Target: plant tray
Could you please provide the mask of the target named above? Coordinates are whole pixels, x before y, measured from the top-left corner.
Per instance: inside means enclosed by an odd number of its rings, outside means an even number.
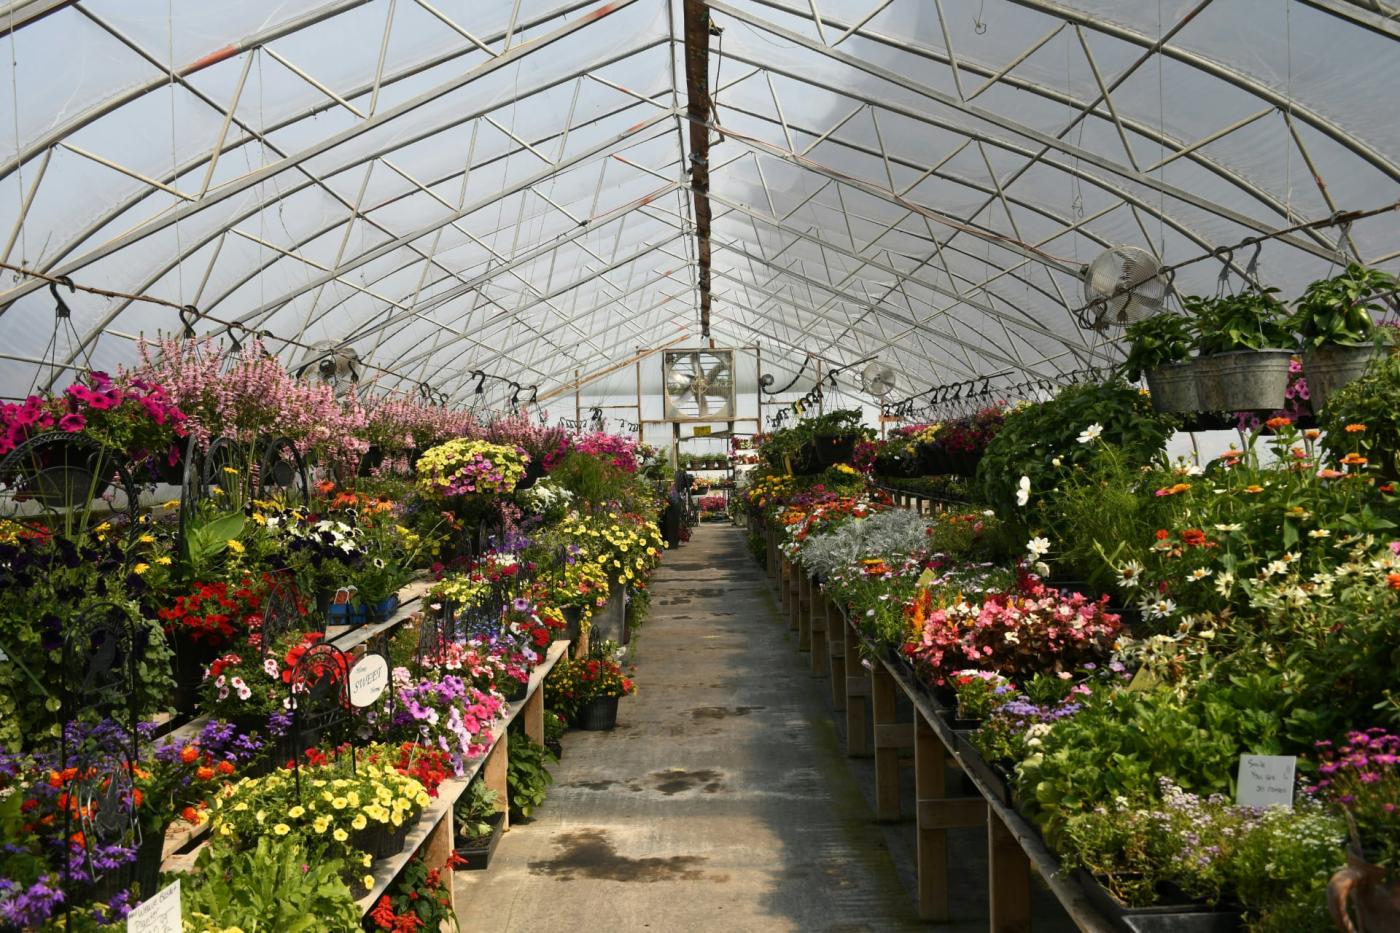
[[[485,820],[491,825],[492,829],[489,835],[468,843],[459,842],[455,849],[456,855],[467,860],[467,864],[457,870],[483,870],[487,869],[503,833],[503,813],[498,812]]]
[[[1075,873],[1088,898],[1116,928],[1127,933],[1234,933],[1242,928],[1242,917],[1240,911],[1214,908],[1186,898],[1177,891],[1174,896],[1168,892],[1170,902],[1139,908],[1129,907],[1115,897],[1089,873],[1078,868]]]
[[[987,791],[1003,803],[1010,803],[1011,795],[1007,778],[986,760],[967,738],[970,732],[956,732],[955,743],[958,756],[967,771],[976,778]]]

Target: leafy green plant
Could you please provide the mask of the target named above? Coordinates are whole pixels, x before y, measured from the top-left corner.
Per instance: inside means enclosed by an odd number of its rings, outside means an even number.
[[[190,518],[183,537],[182,572],[190,579],[202,579],[210,573],[213,563],[228,550],[230,541],[238,539],[246,527],[247,519],[243,511],[227,512],[197,510]]]
[[[1104,383],[1068,387],[1048,402],[1030,405],[1008,413],[1004,427],[988,446],[976,474],[973,490],[1008,522],[1022,515],[1022,524],[1031,524],[1040,494],[1053,488],[1068,469],[1097,455],[1097,445],[1079,441],[1093,425],[1098,425],[1097,440],[1117,447],[1125,464],[1130,468],[1146,464],[1161,454],[1177,423],[1171,416],[1154,411],[1146,395],[1118,379]],[[1018,501],[1019,477],[1029,479],[1028,511]]]
[[[558,761],[545,746],[535,742],[521,730],[512,730],[509,737],[509,759],[507,773],[507,785],[511,819],[529,818],[546,799],[548,785],[554,781],[548,767]]]
[[[1271,348],[1290,348],[1294,343],[1289,314],[1285,306],[1276,296],[1277,288],[1257,289],[1251,288],[1234,295],[1215,297],[1190,296],[1182,300],[1188,312],[1194,318],[1193,328],[1197,336],[1197,349],[1204,355]]]
[[[1305,348],[1335,345],[1359,347],[1372,343],[1376,336],[1389,330],[1377,331],[1372,318],[1372,313],[1383,313],[1385,309],[1377,300],[1379,296],[1397,289],[1397,278],[1391,274],[1353,262],[1339,275],[1311,283],[1297,303],[1297,310],[1291,325],[1300,334]]]
[[[1129,381],[1138,381],[1148,371],[1159,368],[1167,364],[1185,360],[1189,355],[1193,340],[1189,319],[1183,316],[1174,314],[1159,314],[1132,324],[1125,332],[1131,346],[1121,370]]]
[[[478,776],[471,783],[459,799],[454,810],[458,834],[463,840],[472,841],[491,835],[492,829],[488,819],[498,812],[498,792],[489,786]],[[510,753],[514,754],[514,739]]]
[[[224,847],[208,847],[197,861],[201,871],[185,876],[182,888],[183,915],[186,922],[198,929],[238,928],[249,933],[350,933],[360,930],[360,913],[351,892],[340,876],[344,863],[334,859],[328,860],[294,842],[263,836],[253,848],[235,852]]]
[[[1392,480],[1400,477],[1400,355],[1387,355],[1374,361],[1362,377],[1346,385],[1330,396],[1317,424],[1323,432],[1323,442],[1333,463],[1352,452],[1367,456],[1370,466]]]

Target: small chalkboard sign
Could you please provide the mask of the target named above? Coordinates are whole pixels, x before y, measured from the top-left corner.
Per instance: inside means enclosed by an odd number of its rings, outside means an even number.
[[[1261,807],[1280,806],[1292,809],[1297,760],[1295,756],[1270,756],[1245,754],[1240,757],[1237,781],[1236,804],[1243,806]]]

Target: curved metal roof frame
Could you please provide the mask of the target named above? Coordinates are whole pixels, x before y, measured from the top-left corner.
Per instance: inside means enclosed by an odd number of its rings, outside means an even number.
[[[511,9],[444,0],[337,0],[282,3],[251,30],[187,62],[172,61],[178,24],[220,19],[193,0],[170,0],[175,16],[153,20],[101,0],[17,0],[0,6],[0,22],[20,69],[0,129],[14,138],[0,169],[0,223],[9,226],[4,261],[24,242],[44,244],[34,270],[177,301],[256,328],[275,324],[288,339],[344,341],[387,370],[381,387],[433,384],[468,402],[469,370],[490,359],[544,391],[645,347],[697,333],[698,289],[716,283],[715,333],[760,346],[779,369],[811,352],[838,365],[880,353],[913,389],[998,368],[1043,375],[1116,359],[1120,348],[1074,324],[1081,256],[1127,241],[1175,259],[1308,220],[1395,201],[1400,188],[1400,135],[1377,127],[1400,33],[1400,8],[1378,0],[1160,0],[1155,14],[1099,0],[986,0],[974,51],[964,11],[912,0],[699,0],[710,20],[711,143],[721,157],[708,170],[705,266],[700,272],[687,140],[682,0],[518,0]],[[1393,264],[1400,223],[1387,215],[1347,228],[1283,235],[1265,246],[1265,276],[1290,290],[1352,256]],[[86,24],[87,59],[122,54],[138,79],[55,102],[50,126],[20,126],[46,92],[32,67],[51,52],[45,21]],[[69,364],[93,352],[116,364],[134,357],[129,332],[171,326],[171,315],[138,302],[117,300],[74,316],[83,338],[50,361]],[[19,276],[0,296],[0,328],[18,360],[42,361],[43,281]],[[1268,74],[1267,54],[1240,65],[1199,50],[1200,29],[1261,28],[1287,52],[1287,74]],[[111,135],[153,93],[171,94],[171,155]],[[1294,51],[1329,58],[1352,97],[1292,96]],[[375,22],[377,59],[336,67],[334,44],[288,43]],[[294,107],[265,120],[241,100],[255,64],[265,94],[264,56]],[[1193,99],[1167,112],[1163,64],[1220,86],[1222,103]],[[64,201],[66,183],[100,178],[115,195],[85,216]],[[180,135],[176,101],[215,115],[223,127]],[[1151,113],[1129,91],[1156,65],[1159,112]],[[293,230],[263,223],[289,206],[320,206]],[[9,366],[0,395],[14,396],[33,376]],[[1064,83],[1047,81],[1047,56],[1063,56]],[[1201,290],[1203,271],[1176,284]],[[1315,28],[1295,33],[1294,14]],[[227,171],[235,153],[248,170]]]

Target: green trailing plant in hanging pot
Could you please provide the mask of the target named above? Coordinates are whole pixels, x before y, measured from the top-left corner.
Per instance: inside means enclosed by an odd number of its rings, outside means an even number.
[[[1344,386],[1361,377],[1389,339],[1390,329],[1375,327],[1373,315],[1384,312],[1379,299],[1397,288],[1397,278],[1391,274],[1352,262],[1337,276],[1312,282],[1298,301],[1292,325],[1301,337],[1303,366],[1314,410],[1320,412],[1329,397]]]
[[[1130,382],[1146,379],[1154,410],[1164,412],[1191,412],[1199,409],[1196,375],[1189,357],[1193,342],[1190,321],[1182,315],[1160,314],[1132,324],[1125,333],[1131,347],[1120,371]]]
[[[1278,290],[1250,288],[1238,294],[1207,298],[1196,296],[1186,298],[1183,303],[1193,318],[1199,355],[1195,362],[1199,408],[1211,411],[1277,410],[1283,408],[1294,341],[1286,308],[1276,296]]]

